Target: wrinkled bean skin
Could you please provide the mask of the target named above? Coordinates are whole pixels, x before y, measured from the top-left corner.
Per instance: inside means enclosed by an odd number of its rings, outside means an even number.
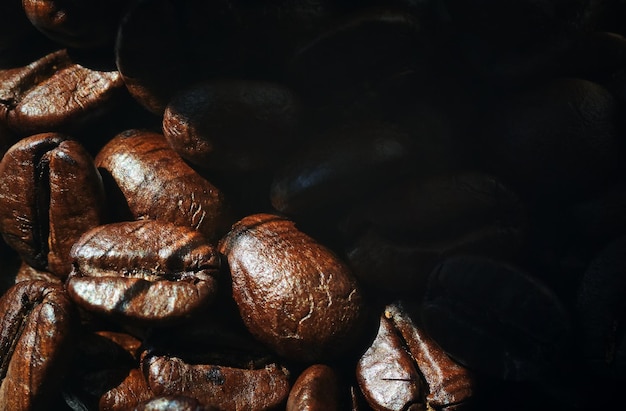
[[[61,278],[66,278],[71,268],[69,252],[74,242],[86,231],[100,224],[104,213],[104,191],[101,179],[91,157],[79,143],[57,133],[44,133],[25,138],[12,146],[0,163],[0,230],[7,243],[17,251],[27,263],[37,269],[48,271]],[[18,174],[14,169],[21,169]]]
[[[121,191],[123,198],[120,202],[125,202],[133,218],[162,220],[183,226],[189,226],[201,232],[209,241],[213,241],[226,232],[230,221],[228,206],[224,197],[220,190],[193,170],[171,149],[163,135],[152,132],[136,130],[130,130],[117,136],[104,146],[95,159],[95,163],[106,181],[112,186],[111,191]]]
[[[144,220],[142,221],[114,223],[97,227],[87,232],[76,242],[71,251],[73,267],[66,284],[69,295],[78,304],[88,310],[136,321],[163,323],[183,318],[210,303],[216,294],[220,260],[215,250],[200,233],[188,228],[158,221]]]
[[[228,80],[222,79],[195,85],[177,95],[166,107],[163,117],[163,133],[174,150],[184,158],[199,167],[226,171],[243,172],[266,168],[272,165],[283,156],[287,148],[293,145],[296,135],[300,108],[298,98],[293,91],[284,86],[267,82],[234,79]]]
[[[410,410],[433,409],[454,410],[469,409],[475,386],[474,377],[469,371],[452,360],[437,343],[422,330],[417,327],[401,305],[396,303],[386,307],[381,319],[378,334],[370,347],[363,355],[357,365],[357,378],[363,392],[370,405],[377,410]]]
[[[264,367],[252,369],[238,368],[207,364],[189,364],[180,358],[164,356],[154,356],[147,354],[142,359],[142,369],[147,378],[148,385],[153,393],[157,395],[188,395],[194,397],[205,407],[215,407],[221,410],[230,411],[281,409],[287,399],[289,392],[289,372],[284,368],[275,364],[269,364]]]
[[[61,285],[48,283],[41,281],[26,281],[17,284],[4,294],[0,301],[0,410],[44,410],[50,405],[49,401],[58,391],[60,384],[68,366],[69,351],[72,341],[75,316],[74,308]]]
[[[296,228],[293,222],[279,216],[268,214],[257,214],[246,217],[235,224],[230,232],[220,241],[218,249],[227,259],[233,283],[233,295],[246,326],[257,338],[283,356],[299,361],[320,361],[340,354],[353,345],[359,333],[363,316],[363,300],[356,281],[346,265],[329,250]]]
[[[44,0],[23,0],[22,4],[26,15],[32,24],[39,30],[57,42],[70,47],[88,48],[106,45],[113,42],[118,22],[124,8],[131,1],[127,0],[111,0],[107,1],[97,0],[80,1]]]
[[[124,84],[118,71],[95,71],[72,61],[66,50],[58,50],[23,67],[0,70],[0,120],[16,132],[33,134],[57,130],[69,131],[100,115],[112,106],[122,96]]]
[[[286,411],[336,411],[340,409],[341,402],[339,390],[340,390],[340,383],[339,378],[336,373],[331,367],[321,364],[315,364],[304,370],[295,382],[290,392],[286,407]]]

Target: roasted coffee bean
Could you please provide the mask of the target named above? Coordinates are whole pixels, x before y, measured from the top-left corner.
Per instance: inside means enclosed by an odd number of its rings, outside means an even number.
[[[423,410],[427,409],[458,410],[465,409],[469,404],[475,388],[474,378],[469,371],[452,360],[437,343],[422,330],[416,326],[411,318],[401,305],[397,304],[387,306],[380,320],[380,325],[377,336],[357,364],[357,376],[359,384],[369,404],[376,410]]]
[[[152,219],[170,222],[178,225],[191,227],[202,233],[209,241],[213,241],[226,232],[231,223],[227,204],[221,191],[193,170],[171,149],[163,135],[152,132],[136,130],[129,130],[113,138],[97,155],[95,161],[110,192],[121,192],[123,198],[117,198],[119,208],[127,207],[134,219]]]
[[[389,181],[405,175],[415,167],[415,156],[411,139],[406,131],[384,124],[363,124],[343,127],[327,132],[321,140],[315,140],[290,157],[282,168],[278,170],[273,181],[270,194],[272,204],[276,210],[293,215],[304,215],[323,212],[354,200],[386,185]]]
[[[139,406],[144,402],[148,401],[154,397],[154,395],[149,388],[141,370],[133,368],[119,384],[103,394],[98,405],[98,409],[103,410],[111,410],[120,411],[132,409]]]
[[[309,411],[320,410],[335,411],[341,409],[340,384],[339,378],[335,371],[331,367],[321,364],[315,364],[305,369],[298,378],[291,389],[286,406],[286,411]]]
[[[61,278],[67,277],[71,268],[69,252],[74,242],[87,230],[102,223],[104,195],[101,178],[90,156],[79,143],[57,133],[44,133],[25,138],[12,146],[0,163],[0,230],[7,243],[17,251],[27,263],[37,269],[48,271]]]
[[[112,44],[117,30],[117,26],[123,11],[130,0],[119,0],[107,1],[95,0],[76,2],[68,2],[60,0],[22,0],[24,11],[31,23],[39,30],[58,43],[70,47],[95,47]]]
[[[23,134],[32,134],[53,131],[71,132],[112,108],[125,93],[123,80],[116,70],[102,71],[93,70],[74,62],[66,50],[60,50],[22,67],[0,70],[0,121],[8,125],[10,129]]]
[[[121,22],[116,41],[116,60],[118,68],[130,93],[145,107],[156,114],[162,114],[166,106],[175,94],[194,83],[222,76],[236,76],[241,70],[241,60],[238,33],[239,22],[231,0],[221,0],[208,2],[201,0],[180,0],[175,2],[168,0],[143,0],[135,2]]]
[[[219,251],[226,256],[232,277],[233,295],[245,324],[256,337],[281,355],[298,361],[321,361],[342,354],[353,346],[358,339],[364,313],[364,302],[357,283],[347,266],[331,251],[297,229],[292,221],[276,215],[258,214],[246,217],[235,224],[230,232],[219,242]]]
[[[298,99],[294,92],[282,85],[259,81],[223,79],[197,84],[177,95],[168,105],[163,116],[163,133],[174,150],[185,159],[197,166],[204,168],[238,172],[266,168],[275,164],[295,142],[300,108]]]
[[[259,410],[280,409],[286,402],[289,392],[289,372],[283,367],[275,363],[271,363],[256,367],[244,366],[238,367],[222,366],[218,364],[195,363],[189,363],[178,357],[146,353],[142,358],[142,368],[151,391],[157,396],[170,395],[183,395],[190,396],[196,399],[205,407],[213,407],[227,411],[248,410],[252,411]]]
[[[428,288],[421,311],[424,329],[456,360],[472,369],[501,379],[535,381],[562,360],[558,353],[566,353],[567,341],[572,337],[571,318],[561,301],[546,285],[515,266],[483,257],[471,256],[455,256],[445,260],[434,269],[430,276]]]
[[[626,381],[626,342],[625,333],[626,301],[623,296],[626,291],[626,260],[625,256],[626,244],[626,237],[621,237],[606,245],[593,260],[584,275],[579,286],[577,314],[580,320],[580,345],[584,360],[593,374],[601,378],[622,381]]]
[[[217,410],[217,408],[207,408],[203,406],[195,399],[184,396],[159,396],[140,404],[134,408],[134,411],[166,411],[170,410],[187,411],[206,411]]]
[[[17,284],[4,294],[0,300],[0,410],[43,410],[50,406],[50,400],[60,393],[60,385],[67,370],[75,316],[74,308],[61,285],[38,281],[25,281]]]
[[[470,252],[503,257],[513,257],[521,247],[524,236],[526,217],[524,206],[517,195],[496,178],[490,175],[474,172],[463,172],[399,182],[378,196],[361,202],[359,206],[349,212],[343,223],[343,235],[345,239],[347,260],[357,277],[364,283],[397,295],[407,294],[417,299],[424,293],[429,274],[435,266],[447,256]]]
[[[66,285],[68,293],[77,304],[90,311],[123,319],[141,322],[164,323],[187,317],[212,301],[216,292],[220,262],[218,254],[200,233],[192,229],[158,221],[145,220],[141,221],[114,223],[97,227],[84,234],[73,246],[71,252],[73,267]]]

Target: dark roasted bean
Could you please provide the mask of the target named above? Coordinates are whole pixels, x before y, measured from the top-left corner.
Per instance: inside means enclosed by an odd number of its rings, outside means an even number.
[[[104,207],[103,201],[104,195],[101,178],[90,156],[80,144],[56,133],[43,133],[21,140],[9,150],[0,163],[0,231],[8,244],[16,250],[28,264],[37,269],[48,271],[61,278],[67,277],[71,268],[69,251],[75,241],[87,230],[101,224]]]
[[[232,223],[229,218],[228,206],[221,191],[193,170],[171,149],[163,135],[147,131],[131,130],[114,137],[97,155],[95,161],[103,176],[109,184],[108,189],[113,192],[120,191],[122,196],[116,206],[128,207],[133,219],[153,219],[166,221],[183,226],[191,227],[199,231],[210,241],[214,241],[227,231],[227,227]]]
[[[340,391],[341,387],[339,378],[335,371],[329,366],[321,364],[315,364],[305,369],[298,378],[291,389],[286,406],[286,411],[336,411],[340,409],[341,403]]]
[[[143,221],[115,223],[97,227],[84,234],[74,245],[71,252],[73,267],[67,282],[67,290],[72,299],[88,310],[133,321],[162,323],[184,318],[211,302],[216,292],[220,262],[219,257],[214,249],[201,234],[192,229],[158,221],[144,220]]]
[[[69,364],[68,360],[72,341],[75,314],[70,301],[61,285],[38,281],[25,281],[17,284],[4,294],[0,300],[0,410],[44,410],[50,405],[49,401],[60,393],[60,384]]]
[[[245,324],[254,335],[281,355],[298,361],[320,361],[340,355],[355,344],[363,315],[363,300],[356,281],[347,266],[328,249],[297,229],[293,222],[279,216],[267,214],[257,214],[245,218],[236,223],[230,233],[222,239],[218,250],[226,256],[233,281],[233,295]]]

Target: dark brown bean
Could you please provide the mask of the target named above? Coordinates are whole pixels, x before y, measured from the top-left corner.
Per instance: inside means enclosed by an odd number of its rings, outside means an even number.
[[[70,131],[102,114],[112,107],[124,92],[124,84],[118,71],[97,71],[75,63],[65,50],[58,50],[26,66],[10,69],[0,70],[0,120],[16,132],[32,134],[53,131]]]
[[[474,392],[474,378],[469,371],[452,360],[435,341],[415,325],[413,321],[400,305],[394,304],[386,307],[384,313],[381,317],[379,331],[371,346],[363,355],[357,365],[357,376],[359,384],[369,404],[376,410],[384,410],[461,409],[468,405]]]
[[[143,322],[161,323],[185,318],[211,302],[216,292],[220,260],[214,249],[200,233],[189,228],[158,221],[145,220],[141,221],[116,223],[97,227],[84,234],[71,249],[73,268],[66,285],[72,299],[88,310],[128,320]]]
[[[148,354],[142,358],[142,368],[152,392],[156,395],[186,395],[195,398],[205,407],[215,407],[221,410],[228,411],[250,410],[251,411],[277,409],[284,405],[289,393],[289,372],[284,368],[274,363],[257,368],[240,368],[201,363],[187,363],[182,358],[167,356],[156,356]]]
[[[48,409],[50,399],[59,394],[61,381],[69,364],[69,357],[75,314],[73,307],[62,286],[41,281],[25,281],[17,284],[4,294],[0,300],[0,410],[39,410]]]
[[[122,411],[132,409],[138,406],[143,402],[148,401],[153,398],[153,394],[149,388],[142,372],[140,369],[132,369],[121,382],[121,383],[104,393],[100,399],[98,407],[101,410]]]
[[[314,364],[305,369],[298,378],[291,389],[287,402],[286,411],[336,411],[341,408],[340,387],[339,377],[331,367],[321,364]]]
[[[80,144],[56,133],[43,133],[21,140],[10,149],[0,163],[0,230],[7,243],[20,253],[23,259],[35,268],[48,271],[59,277],[66,278],[71,268],[69,252],[74,242],[87,230],[101,224],[104,206],[103,200],[104,196],[101,178],[90,156]]]
[[[266,82],[246,80],[222,79],[197,84],[179,93],[168,105],[163,116],[163,133],[174,150],[191,163],[203,168],[240,172],[266,168],[275,165],[299,136],[296,134],[300,109],[298,99],[294,92],[282,85]]]
[[[220,241],[219,251],[227,257],[233,283],[233,296],[239,307],[241,316],[249,330],[259,339],[281,355],[299,361],[319,361],[342,354],[353,345],[359,336],[364,301],[356,281],[346,265],[328,249],[297,229],[293,222],[279,216],[267,214],[259,214],[246,217],[235,224],[231,232]]]
[[[122,208],[127,207],[134,219],[152,219],[170,222],[178,225],[191,227],[199,231],[210,241],[214,241],[226,232],[231,223],[227,204],[221,191],[187,165],[171,148],[163,135],[146,131],[130,130],[115,137],[105,145],[96,157],[95,162],[111,192],[121,192],[122,196],[116,204]]]
[[[188,397],[178,395],[180,396],[159,396],[140,404],[134,408],[134,411],[166,411],[170,410],[185,411],[204,411],[217,410],[217,408],[207,408],[203,406],[195,399]]]
[[[110,1],[95,0],[75,2],[70,2],[59,0],[23,0],[22,3],[24,12],[32,24],[39,30],[60,44],[70,47],[94,47],[112,44],[117,30],[118,22],[125,7],[131,1],[127,0],[116,0]]]

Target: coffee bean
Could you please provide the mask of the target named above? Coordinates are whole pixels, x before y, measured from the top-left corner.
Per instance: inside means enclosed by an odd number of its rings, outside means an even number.
[[[305,369],[298,378],[291,389],[286,406],[286,411],[310,411],[321,410],[335,411],[341,409],[340,384],[339,378],[335,371],[329,366],[321,364],[315,364]]]
[[[422,330],[417,327],[401,305],[396,303],[386,307],[380,319],[380,325],[377,336],[357,364],[357,377],[361,388],[370,405],[376,409],[397,410],[448,409],[461,410],[469,405],[474,390],[474,378],[469,371],[452,360],[437,343]]]
[[[16,132],[30,134],[48,132],[52,130],[70,132],[110,109],[124,94],[124,84],[118,71],[95,71],[74,62],[65,49],[49,54],[23,67],[0,70],[0,119]]]
[[[274,363],[267,364],[259,368],[222,366],[218,364],[194,363],[187,363],[181,358],[162,355],[152,355],[148,353],[142,357],[142,369],[147,378],[148,384],[152,392],[158,396],[165,395],[186,395],[195,398],[205,407],[214,407],[225,411],[246,409],[252,411],[278,408],[286,402],[289,392],[289,372],[283,367]]]
[[[140,406],[140,404],[153,398],[154,396],[147,384],[142,371],[138,369],[132,369],[119,384],[103,394],[98,405],[98,409],[102,409],[119,411],[133,409]]]
[[[57,42],[69,47],[97,47],[113,43],[118,23],[125,8],[131,1],[125,0],[102,1],[98,0],[85,1],[77,3],[54,0],[23,0],[22,4],[26,15],[32,24],[39,30]]]
[[[346,204],[386,185],[389,181],[408,174],[415,166],[415,155],[412,142],[407,132],[385,124],[361,124],[341,127],[327,132],[319,139],[315,139],[290,157],[275,175],[270,194],[273,207],[278,211],[298,216],[329,213],[327,211]]]
[[[168,105],[163,116],[163,132],[173,149],[184,158],[198,167],[228,171],[249,171],[273,166],[295,142],[300,108],[298,98],[294,92],[282,85],[259,81],[241,80],[218,80],[197,84],[177,95]]]
[[[210,241],[214,241],[225,232],[231,223],[227,204],[220,190],[189,167],[171,148],[163,135],[152,132],[137,130],[130,130],[120,134],[107,143],[97,155],[95,161],[110,192],[121,192],[121,198],[114,198],[121,209],[128,208],[133,219],[156,219],[194,228],[200,232]]]
[[[75,313],[72,305],[61,285],[38,281],[25,281],[17,284],[4,294],[0,300],[0,409],[13,410],[45,410],[50,404],[50,400],[60,393],[60,386],[67,369],[74,325]]]
[[[235,224],[230,232],[220,242],[218,250],[226,256],[233,281],[233,295],[246,326],[256,337],[281,355],[299,361],[319,361],[342,354],[356,342],[363,317],[363,300],[356,281],[347,266],[328,249],[297,229],[292,221],[275,215],[258,214],[246,217]]]
[[[128,320],[157,323],[171,322],[186,317],[211,302],[216,292],[220,263],[219,256],[201,234],[191,229],[157,221],[145,220],[141,221],[114,223],[97,227],[84,234],[71,249],[73,268],[66,285],[70,297],[87,310]]]
[[[71,246],[85,231],[100,224],[104,213],[102,181],[91,157],[80,144],[59,133],[43,133],[21,140],[9,150],[0,163],[0,230],[7,243],[17,251],[27,263],[37,269],[48,271],[59,277],[66,278],[71,268],[69,253]]]

